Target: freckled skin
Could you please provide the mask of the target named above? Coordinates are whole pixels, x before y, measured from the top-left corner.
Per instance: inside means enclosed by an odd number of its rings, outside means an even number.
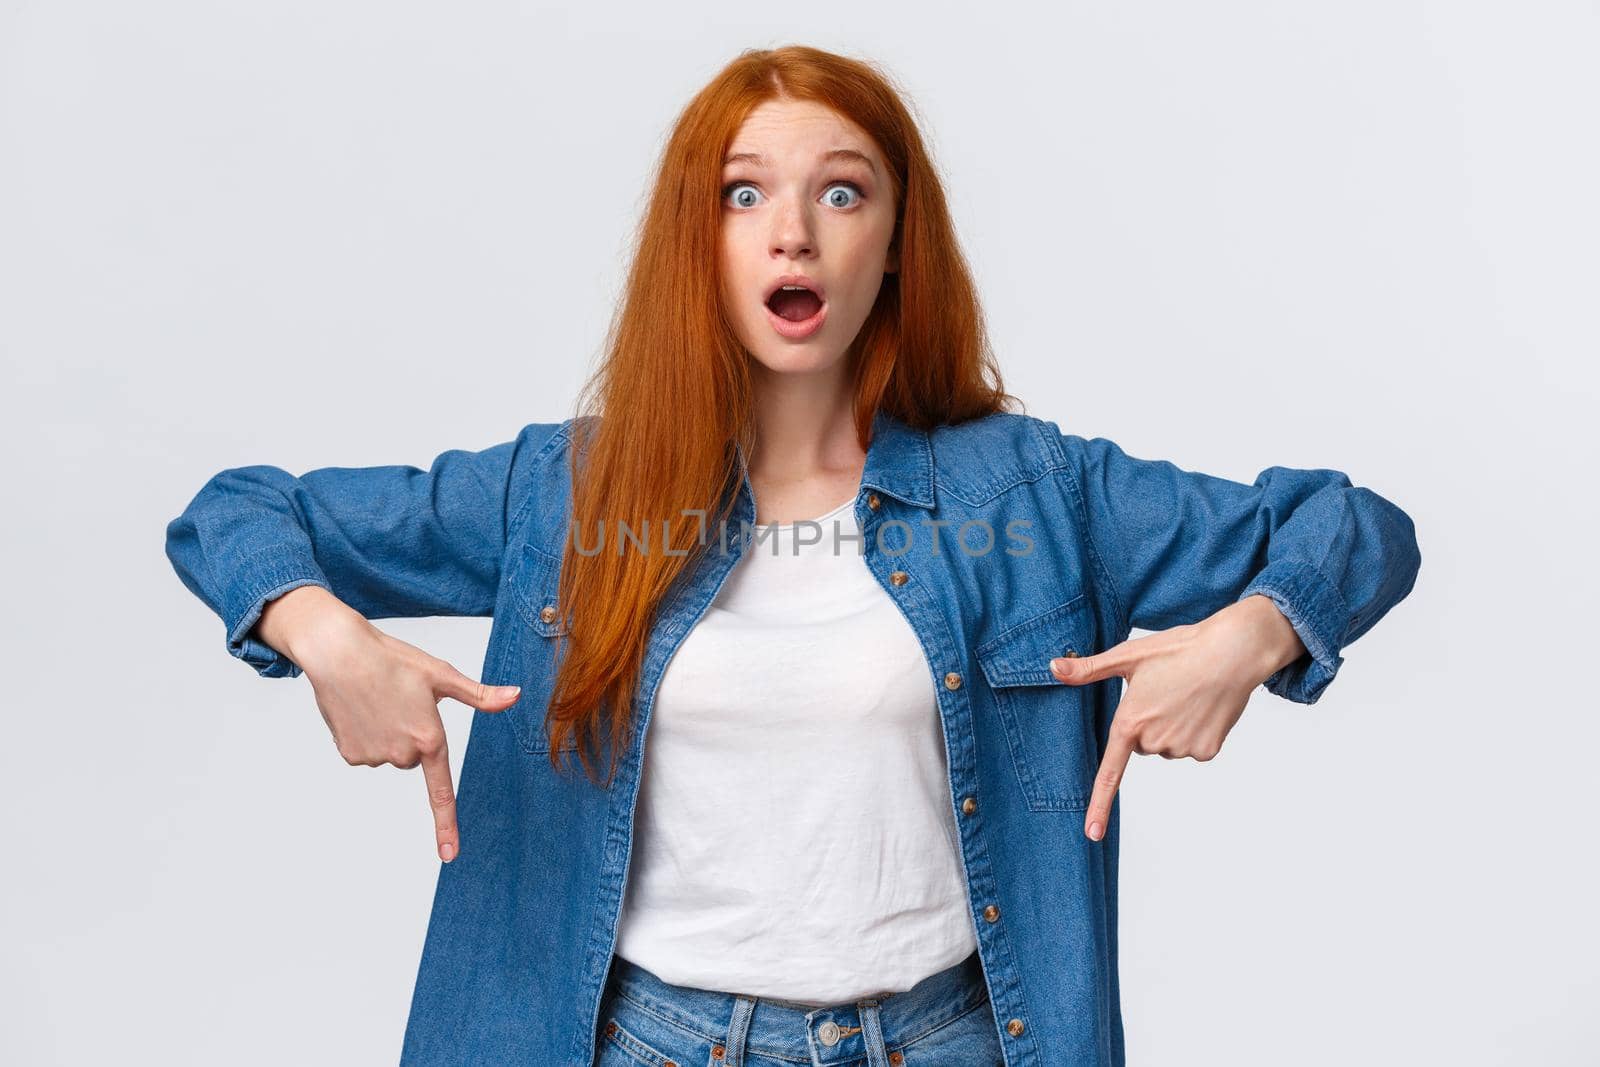
[[[728,153],[756,153],[766,157],[765,167],[743,161],[723,167],[722,187],[742,182],[723,197],[720,249],[722,295],[739,338],[753,358],[771,372],[790,374],[835,373],[875,302],[885,274],[899,266],[890,247],[896,211],[886,165],[875,143],[858,125],[825,106],[807,101],[773,100],[754,108],[732,141]],[[766,288],[779,274],[798,273],[814,278],[826,291],[827,317],[821,329],[804,339],[785,338],[771,327],[763,300]],[[870,157],[874,166],[822,159],[824,152],[850,147]],[[841,181],[855,184],[861,196],[839,192]]]

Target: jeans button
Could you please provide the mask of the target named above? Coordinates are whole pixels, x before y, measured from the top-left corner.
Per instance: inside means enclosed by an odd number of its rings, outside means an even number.
[[[835,1022],[830,1020],[821,1024],[819,1028],[819,1037],[823,1044],[830,1047],[836,1044],[839,1039],[839,1028]]]

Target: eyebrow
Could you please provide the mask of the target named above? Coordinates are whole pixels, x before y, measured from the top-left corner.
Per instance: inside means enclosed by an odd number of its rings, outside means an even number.
[[[875,176],[878,169],[869,156],[857,150],[848,148],[835,148],[823,154],[822,159],[829,161],[851,161],[863,163]],[[759,153],[744,152],[731,154],[724,159],[724,166],[740,163],[748,163],[760,167],[767,166],[767,159]]]

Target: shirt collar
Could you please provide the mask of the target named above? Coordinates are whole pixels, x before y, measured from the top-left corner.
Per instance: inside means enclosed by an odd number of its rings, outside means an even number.
[[[933,488],[934,470],[932,450],[928,432],[909,425],[879,409],[872,422],[872,439],[868,447],[861,485],[883,491],[906,503],[928,509],[934,507]]]
[[[933,488],[934,474],[933,453],[928,432],[909,425],[881,410],[873,416],[872,437],[867,449],[861,486],[882,491],[906,503],[928,509],[934,508]],[[743,449],[736,445],[736,450],[743,465]],[[744,491],[748,493],[748,477],[744,476]]]

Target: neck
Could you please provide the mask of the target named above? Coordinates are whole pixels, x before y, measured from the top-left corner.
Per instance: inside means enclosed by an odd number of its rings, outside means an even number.
[[[865,456],[859,445],[854,424],[854,397],[842,364],[825,375],[775,374],[763,368],[758,376],[755,398],[755,443],[750,465],[752,478],[783,483],[803,481],[818,474],[860,469]]]

